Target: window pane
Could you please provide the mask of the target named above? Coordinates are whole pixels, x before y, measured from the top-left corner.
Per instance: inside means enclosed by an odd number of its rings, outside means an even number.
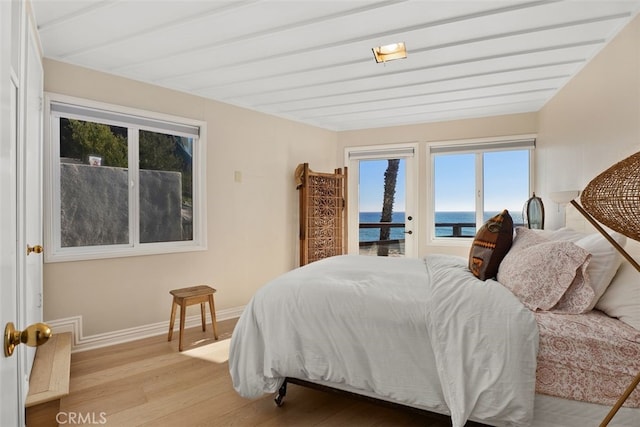
[[[192,174],[193,166],[193,138],[189,138],[155,132],[141,130],[139,134],[140,202],[140,243],[180,241],[193,239],[193,180]]]
[[[515,225],[523,225],[522,211],[523,205],[529,197],[529,150],[490,152],[484,153],[484,208],[483,217],[485,221],[504,209],[508,209]]]
[[[128,147],[126,128],[72,119],[60,118],[60,185],[61,247],[67,247],[122,244],[129,244]]]
[[[204,162],[203,152],[206,145],[206,123],[149,112],[129,109],[125,112],[117,105],[98,104],[80,99],[70,104],[70,97],[58,101],[56,94],[48,94],[47,99],[50,113],[46,118],[48,128],[56,130],[51,139],[54,156],[49,158],[49,184],[45,188],[54,208],[51,225],[45,228],[45,243],[50,249],[45,255],[45,262],[69,261],[204,250],[207,244],[205,204],[200,203],[202,189],[197,180],[201,178],[206,181],[206,168],[193,162]]]
[[[359,242],[360,254],[365,255],[390,256],[404,256],[405,228],[406,158],[389,159],[359,160]],[[381,226],[380,223],[391,223],[391,226]]]
[[[434,156],[434,199],[435,221],[435,237],[471,237],[475,235],[475,153],[443,155]]]

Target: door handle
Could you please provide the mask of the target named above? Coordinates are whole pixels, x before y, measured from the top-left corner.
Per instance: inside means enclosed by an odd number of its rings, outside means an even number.
[[[27,243],[27,255],[30,255],[31,253],[35,253],[39,254],[43,252],[44,250],[43,246],[40,245],[30,246]]]
[[[51,328],[46,323],[35,323],[29,326],[23,331],[16,330],[13,323],[10,322],[5,325],[4,344],[4,353],[6,358],[12,355],[17,345],[23,343],[31,347],[36,347],[41,345],[48,341],[52,334]]]
[[[413,234],[412,230],[409,230],[404,232],[406,234],[411,234],[409,235]]]

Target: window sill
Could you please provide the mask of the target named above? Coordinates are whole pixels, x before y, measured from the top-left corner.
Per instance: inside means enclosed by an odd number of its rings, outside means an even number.
[[[56,253],[48,254],[45,250],[45,256],[44,263],[51,263],[95,260],[104,259],[157,255],[163,255],[188,252],[203,251],[208,249],[207,244],[197,245],[192,244],[180,246],[175,244],[167,245],[162,245],[154,244],[152,248],[143,246],[135,248],[130,247],[122,248],[113,248],[106,250],[103,248],[96,249],[88,248],[73,248],[73,250],[61,250]]]

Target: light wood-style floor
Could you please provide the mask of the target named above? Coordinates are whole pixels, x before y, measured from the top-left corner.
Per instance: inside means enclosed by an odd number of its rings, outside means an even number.
[[[62,421],[69,425],[90,424],[122,427],[131,426],[306,426],[404,426],[443,427],[450,426],[449,422],[402,410],[383,407],[343,396],[289,384],[283,407],[276,407],[270,394],[256,401],[241,398],[232,387],[227,363],[216,363],[188,356],[178,352],[178,338],[176,333],[171,343],[164,335],[109,347],[72,354],[71,369],[70,395],[61,400]],[[196,328],[185,331],[184,351],[214,342],[211,326],[204,332]],[[236,320],[218,322],[220,339],[230,338]],[[68,417],[74,417],[75,423],[67,422]]]

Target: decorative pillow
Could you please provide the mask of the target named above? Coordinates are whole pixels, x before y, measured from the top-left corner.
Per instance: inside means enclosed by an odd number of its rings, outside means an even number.
[[[481,280],[486,280],[496,277],[500,263],[510,249],[513,238],[513,222],[509,212],[505,209],[500,213],[488,220],[478,231],[472,244],[469,256],[469,268],[473,274]]]
[[[534,310],[550,310],[558,305],[556,311],[577,314],[587,311],[588,307],[591,303],[594,295],[585,274],[591,255],[585,250],[570,242],[560,241],[550,241],[529,229],[517,227],[513,246],[500,265],[497,277],[498,281],[513,292],[527,308]]]
[[[623,260],[618,270],[609,286],[597,302],[595,308],[602,311],[611,317],[617,318],[623,322],[639,330],[640,330],[640,274],[628,261]],[[637,261],[640,260],[640,243],[633,241],[628,241],[625,247],[626,251]]]

